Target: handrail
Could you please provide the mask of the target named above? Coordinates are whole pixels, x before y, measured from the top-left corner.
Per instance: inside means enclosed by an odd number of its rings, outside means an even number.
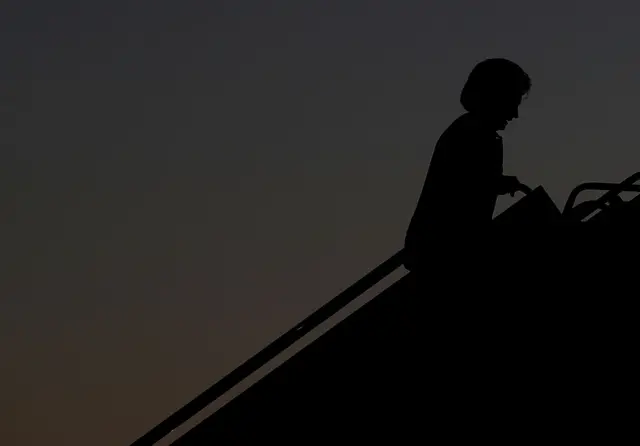
[[[587,190],[607,190],[607,192],[596,200],[595,201],[594,206],[599,205],[606,202],[621,192],[640,192],[640,186],[636,186],[633,184],[640,180],[640,172],[637,172],[620,183],[613,183],[593,182],[581,184],[575,188],[573,190],[569,196],[563,210],[563,215],[569,212],[574,206],[575,200],[579,194]]]
[[[306,318],[300,323],[282,335],[178,410],[131,444],[131,446],[150,446],[156,443],[242,381],[248,377],[316,327],[328,319],[401,266],[403,261],[403,249],[395,254]]]

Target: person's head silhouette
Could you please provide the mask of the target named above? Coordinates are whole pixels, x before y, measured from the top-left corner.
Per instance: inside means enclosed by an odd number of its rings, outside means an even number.
[[[477,64],[471,72],[465,84],[460,97],[461,104],[468,112],[480,115],[496,130],[503,130],[512,119],[518,118],[518,108],[522,100],[528,93],[531,87],[531,80],[525,71],[515,63],[509,60],[501,58],[494,58],[485,60]]]

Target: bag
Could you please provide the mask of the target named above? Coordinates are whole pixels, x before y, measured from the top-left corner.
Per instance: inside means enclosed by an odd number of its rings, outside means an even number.
[[[541,185],[492,220],[495,225],[532,225],[536,226],[543,225],[554,225],[561,224],[563,221],[561,212]]]

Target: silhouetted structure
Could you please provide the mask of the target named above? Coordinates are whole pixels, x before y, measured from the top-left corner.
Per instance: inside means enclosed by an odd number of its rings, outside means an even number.
[[[601,438],[610,443],[614,436],[633,426],[627,406],[637,369],[633,351],[636,300],[621,287],[633,285],[623,271],[624,262],[618,253],[624,236],[636,235],[632,223],[640,221],[640,197],[626,203],[618,195],[623,191],[640,192],[639,173],[619,184],[588,183],[573,190],[562,213],[541,186],[532,190],[502,172],[502,141],[497,132],[518,116],[518,106],[532,85],[528,76],[515,62],[491,58],[474,67],[459,98],[466,112],[449,126],[438,141],[405,242],[405,248],[138,440],[134,445],[152,445],[403,264],[412,271],[176,441],[176,445],[300,443],[393,441],[401,444],[424,440],[451,444],[467,440],[514,443],[530,440]],[[496,218],[492,218],[498,195],[523,191],[527,195]],[[574,206],[578,193],[589,188],[607,191],[601,198]]]
[[[484,267],[455,266],[448,276],[431,277],[428,270],[412,271],[176,441],[176,445],[303,443],[354,441],[362,443],[394,440],[399,444],[421,441],[452,444],[461,440],[482,440],[511,444],[531,440],[540,442],[588,440],[611,443],[635,433],[636,376],[639,372],[635,355],[637,304],[633,256],[638,245],[636,224],[640,219],[640,197],[625,203],[619,196],[622,191],[640,192],[640,172],[619,184],[588,183],[575,189],[561,213],[540,187],[535,189],[494,220],[504,236],[492,241],[496,258]],[[152,445],[401,265],[404,259],[402,250],[135,442],[134,445]],[[600,198],[575,205],[577,195],[588,188],[606,191]],[[424,279],[434,280],[437,285],[424,294]],[[496,277],[503,275],[501,287],[495,287]]]

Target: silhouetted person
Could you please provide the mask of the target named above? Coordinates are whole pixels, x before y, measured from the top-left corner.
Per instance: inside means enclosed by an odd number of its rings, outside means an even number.
[[[503,151],[502,140],[497,131],[505,129],[509,121],[518,117],[518,107],[531,88],[530,78],[517,64],[505,59],[487,59],[474,67],[467,80],[461,93],[460,101],[466,112],[455,120],[440,137],[435,148],[417,207],[410,223],[405,240],[406,266],[409,270],[425,263],[438,262],[445,246],[450,247],[452,242],[466,243],[480,236],[491,223],[498,195],[516,192],[521,185],[515,176],[503,176]]]

